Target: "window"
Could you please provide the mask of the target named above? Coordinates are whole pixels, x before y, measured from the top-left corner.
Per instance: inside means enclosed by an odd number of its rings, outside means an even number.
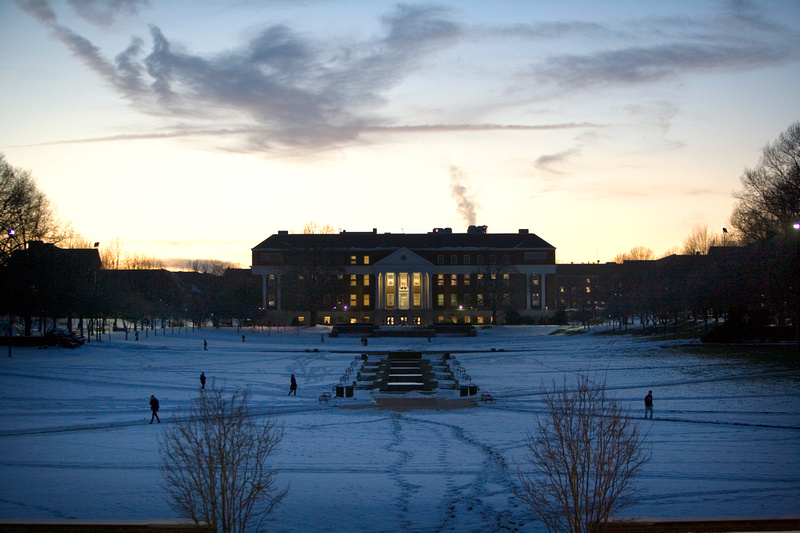
[[[370,295],[368,294],[364,294],[363,297],[363,305],[365,308],[369,306],[370,304]]]
[[[471,304],[471,295],[470,293],[466,293],[463,295],[463,299],[464,307],[469,307]]]
[[[457,294],[451,294],[450,297],[450,306],[455,308],[456,307],[458,306],[457,298]]]
[[[508,254],[503,254],[502,258],[503,262],[503,264],[507,265],[510,264],[510,255]]]
[[[438,294],[437,297],[437,304],[439,307],[443,307],[444,305],[444,294]]]
[[[456,274],[452,274],[451,276],[450,283],[451,286],[457,286],[457,276]]]
[[[419,293],[414,293],[413,296],[413,306],[416,308],[421,307],[421,294]]]
[[[439,265],[443,265],[444,263],[444,255],[437,255],[437,264]]]
[[[413,273],[413,287],[417,287],[421,286],[421,274],[419,273]]]
[[[465,274],[463,277],[463,284],[466,286],[470,286],[471,280],[471,274]]]
[[[269,275],[268,278],[268,286],[271,287],[275,287],[276,283],[276,276],[274,275]]]
[[[368,255],[364,255],[363,258],[363,263],[364,265],[368,265],[370,264],[369,259],[370,261],[370,256]]]
[[[484,322],[484,320],[482,316],[478,316],[477,318],[476,316],[476,322],[479,324],[483,324]]]
[[[386,320],[386,325],[394,325],[394,317],[392,316],[387,316],[385,320]]]
[[[408,317],[406,316],[401,316],[399,321],[400,323],[400,325],[404,326],[408,325]]]
[[[351,274],[353,275],[350,275],[350,286],[357,286],[357,277],[355,274]]]
[[[470,265],[471,263],[471,256],[469,255],[464,255],[463,260],[463,264],[466,265]]]
[[[482,265],[484,262],[484,258],[483,254],[478,254],[477,257],[477,263],[478,265]]]
[[[354,306],[353,307],[357,306],[357,294],[350,294],[350,306]]]
[[[489,259],[489,264],[497,264],[497,259],[495,254],[490,254]]]
[[[416,325],[421,325],[421,316],[414,316],[413,319],[413,324]]]
[[[355,255],[351,255],[350,258],[350,263],[351,265],[355,265],[357,260],[357,258]]]
[[[510,275],[508,274],[503,274],[503,284],[507,286],[508,285],[510,284]]]
[[[477,296],[476,300],[477,306],[482,307],[484,304],[484,299],[483,294],[480,294],[480,293],[475,296]]]
[[[394,293],[387,293],[386,296],[386,307],[389,308],[394,308],[395,304],[395,297]]]
[[[458,264],[458,260],[457,255],[454,254],[450,256],[450,264],[453,265]]]
[[[368,275],[363,275],[363,285],[365,286],[369,286],[370,284],[370,276]]]
[[[387,273],[386,276],[386,285],[389,287],[394,287],[395,276],[394,273]]]
[[[331,317],[329,316],[324,316],[323,319],[323,324],[328,325],[331,323]]]
[[[444,286],[444,275],[440,274],[438,275],[437,276],[437,285],[440,286]]]
[[[408,289],[408,273],[403,272],[399,274],[399,289],[402,291],[407,291]]]
[[[477,274],[477,286],[483,286],[484,281],[484,277],[483,274]]]
[[[350,323],[353,324],[357,323],[357,318],[353,317],[350,318]]]
[[[297,319],[296,318],[298,324],[300,324],[304,323],[304,316],[298,316]]]

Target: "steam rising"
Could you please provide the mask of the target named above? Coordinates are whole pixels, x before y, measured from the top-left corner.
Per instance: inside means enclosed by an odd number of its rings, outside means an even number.
[[[469,179],[461,169],[455,165],[451,164],[449,169],[450,173],[450,188],[452,198],[456,200],[458,213],[465,221],[467,225],[477,225],[477,211],[481,206],[475,202],[473,195],[470,189]]]

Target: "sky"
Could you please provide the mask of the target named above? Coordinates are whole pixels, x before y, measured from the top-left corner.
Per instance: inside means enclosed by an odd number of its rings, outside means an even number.
[[[250,249],[279,230],[300,231],[309,220],[341,230],[422,233],[444,226],[463,233],[469,225],[486,225],[491,233],[530,230],[557,248],[557,262],[606,262],[636,246],[650,247],[657,256],[679,246],[697,225],[719,234],[728,223],[742,171],[757,164],[762,148],[800,118],[800,4],[794,0],[712,2],[564,1],[431,2],[240,0],[149,1],[145,0],[18,0],[0,3],[0,59],[4,73],[0,88],[0,151],[12,165],[30,170],[61,216],[91,242],[109,243],[118,238],[126,249],[165,259],[220,259],[250,266]]]

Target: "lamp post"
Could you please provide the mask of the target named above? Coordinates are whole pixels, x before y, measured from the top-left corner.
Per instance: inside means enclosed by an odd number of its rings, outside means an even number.
[[[793,225],[795,241],[795,285],[794,289],[795,297],[795,314],[794,319],[796,338],[796,350],[799,356],[800,354],[800,223],[795,222]]]
[[[8,358],[12,357],[12,348],[13,326],[13,297],[11,294],[12,289],[9,285],[9,312],[8,335]],[[8,229],[8,237],[12,240],[15,236],[15,228]]]

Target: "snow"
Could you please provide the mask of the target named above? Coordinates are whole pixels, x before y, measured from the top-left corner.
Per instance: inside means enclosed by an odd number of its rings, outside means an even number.
[[[159,468],[158,436],[198,393],[201,370],[218,387],[251,387],[254,412],[273,415],[286,434],[274,459],[279,486],[290,485],[290,493],[273,514],[268,527],[273,531],[543,531],[543,527],[515,495],[519,470],[527,471],[524,443],[541,409],[540,388],[582,373],[603,381],[646,430],[653,455],[637,482],[647,489],[643,501],[623,513],[628,517],[683,518],[772,517],[797,515],[800,498],[800,376],[797,359],[753,356],[747,346],[730,351],[706,348],[693,341],[649,341],[625,335],[548,335],[553,327],[504,327],[479,330],[477,338],[443,337],[428,339],[373,338],[365,349],[357,337],[326,338],[320,343],[320,327],[284,330],[159,330],[141,334],[138,342],[120,332],[75,350],[14,348],[12,358],[0,357],[0,518],[7,520],[179,520],[166,499]],[[451,351],[481,390],[491,392],[495,400],[471,408],[397,411],[377,408],[369,392],[357,390],[354,397],[319,402],[361,353],[391,350]],[[162,425],[149,425],[149,395],[160,398]],[[655,420],[643,420],[643,398],[649,389],[654,392]],[[291,373],[298,377],[298,396],[287,395]]]

